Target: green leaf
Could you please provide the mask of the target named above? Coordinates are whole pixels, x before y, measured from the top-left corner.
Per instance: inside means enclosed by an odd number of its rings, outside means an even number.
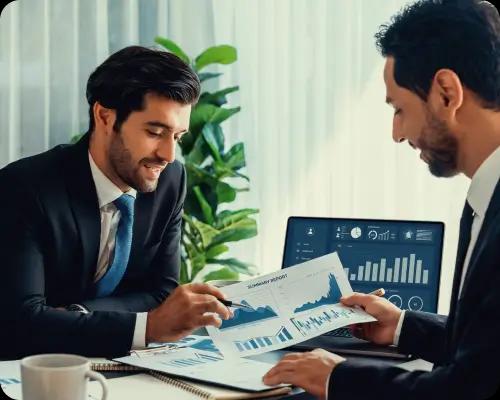
[[[174,42],[172,40],[158,36],[156,37],[155,37],[154,41],[162,46],[177,56],[187,64],[189,65],[190,64],[190,60],[186,53]]]
[[[244,219],[250,215],[254,214],[259,213],[259,209],[252,209],[249,208],[245,209],[237,210],[235,211],[225,210],[219,213],[216,217],[216,222],[215,227],[220,230],[225,228],[240,221],[240,220]],[[214,258],[212,257],[207,257],[208,258]]]
[[[216,124],[220,124],[221,123],[233,115],[237,113],[241,110],[241,107],[236,107],[234,108],[218,108],[217,112],[213,114],[208,122],[212,122]]]
[[[198,76],[200,80],[200,82],[203,82],[210,79],[215,78],[222,75],[222,73],[199,73]]]
[[[249,178],[245,175],[238,172],[229,167],[222,161],[214,161],[213,165],[216,177],[219,179],[222,179],[228,177],[242,178],[248,181],[249,181]]]
[[[203,246],[205,248],[209,247],[212,243],[213,240],[220,232],[216,229],[211,226],[200,221],[194,220],[193,221],[193,222],[197,230],[200,235]]]
[[[207,282],[213,280],[238,280],[239,278],[239,274],[230,268],[225,267],[214,271],[213,271],[209,273],[203,277],[204,282]]]
[[[202,134],[205,141],[211,151],[212,156],[215,160],[220,161],[222,160],[221,155],[221,145],[223,148],[224,144],[220,138],[223,137],[221,128],[217,125],[210,123],[206,123],[202,130]]]
[[[227,103],[226,95],[234,92],[239,90],[239,86],[234,86],[212,93],[205,92],[200,96],[199,103],[206,103],[213,104],[217,106],[221,106]]]
[[[208,259],[212,259],[228,251],[229,251],[229,247],[223,244],[221,244],[208,248],[206,252],[206,258]]]
[[[215,124],[219,124],[233,115],[240,111],[240,107],[230,108],[224,108],[216,106],[212,104],[202,103],[195,106],[191,114],[190,123],[190,132],[196,133],[202,130],[205,123],[211,122]],[[183,136],[183,143],[185,139]]]
[[[246,239],[253,237],[257,235],[257,228],[256,221],[251,218],[247,217],[221,230],[212,240],[212,245],[241,240]]]
[[[205,222],[211,225],[215,224],[214,223],[214,218],[213,211],[210,205],[205,198],[199,186],[195,186],[194,188],[193,186],[193,192],[194,192],[196,196],[202,211],[205,218]]]
[[[179,278],[181,284],[187,283],[191,280],[189,280],[188,267],[186,261],[183,259],[181,259],[180,277]]]
[[[194,67],[196,71],[200,71],[200,70],[208,65],[216,63],[221,64],[231,64],[237,60],[237,52],[235,47],[228,45],[220,45],[218,46],[210,47],[204,51],[195,59],[195,63]]]
[[[187,163],[191,163],[195,165],[201,165],[204,161],[211,153],[210,149],[202,135],[198,135],[197,139],[188,154],[184,154],[184,161]]]
[[[229,151],[222,157],[227,166],[235,170],[243,168],[246,164],[245,160],[244,143],[238,143],[233,145]]]
[[[251,275],[256,272],[256,268],[254,265],[240,261],[234,258],[227,259],[206,259],[207,264],[212,264],[223,265],[231,269],[236,272]]]
[[[236,197],[236,190],[228,184],[224,182],[219,182],[216,186],[216,191],[217,199],[219,203],[226,203],[234,201]]]
[[[74,144],[78,142],[84,135],[83,133],[81,134],[77,134],[71,137],[70,142],[72,144]]]

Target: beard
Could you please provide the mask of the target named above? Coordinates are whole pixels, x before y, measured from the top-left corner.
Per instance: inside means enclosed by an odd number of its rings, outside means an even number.
[[[145,193],[156,190],[158,183],[158,179],[147,179],[140,175],[140,171],[141,165],[148,162],[151,162],[164,164],[164,161],[152,160],[146,158],[142,159],[136,164],[134,162],[130,150],[125,145],[120,131],[114,130],[114,136],[111,142],[109,153],[109,158],[111,166],[118,177],[126,184],[137,191]]]
[[[430,111],[427,111],[427,124],[422,130],[420,138],[417,142],[417,146],[421,149],[427,160],[429,170],[431,174],[437,177],[452,177],[459,173],[457,165],[458,155],[458,141],[448,128],[445,123],[436,118]]]

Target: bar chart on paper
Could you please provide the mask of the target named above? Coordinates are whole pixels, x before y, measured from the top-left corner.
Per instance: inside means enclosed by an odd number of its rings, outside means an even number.
[[[332,329],[331,326],[341,319],[344,321],[354,315],[354,311],[352,309],[344,308],[340,306],[334,306],[334,305],[327,309],[317,310],[308,314],[294,317],[290,319],[293,324],[302,335],[306,337],[317,331],[323,331],[326,329]]]
[[[194,352],[192,356],[188,357],[173,358],[167,361],[160,361],[160,363],[171,367],[190,367],[201,364],[205,364],[214,362],[222,360],[223,358],[222,356],[214,354],[210,354],[199,352]]]
[[[234,341],[234,345],[235,345],[239,352],[244,352],[250,350],[268,347],[281,344],[286,342],[292,340],[293,338],[289,331],[285,327],[281,327],[275,335],[250,338],[247,340],[242,340]]]

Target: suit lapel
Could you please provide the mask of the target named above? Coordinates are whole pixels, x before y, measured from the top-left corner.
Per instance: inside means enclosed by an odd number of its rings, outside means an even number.
[[[68,167],[66,176],[71,206],[76,223],[80,238],[82,250],[82,272],[81,289],[85,291],[89,288],[90,282],[92,282],[97,263],[100,239],[100,216],[97,195],[95,185],[92,176],[88,156],[89,136],[87,133],[79,142],[71,147],[68,153],[68,158],[67,163]]]
[[[467,289],[470,283],[470,278],[475,269],[477,264],[477,260],[478,256],[481,252],[480,250],[485,242],[485,237],[489,231],[490,225],[495,218],[500,212],[500,180],[496,186],[495,190],[491,199],[482,225],[474,248],[470,259],[462,290],[460,298],[465,296]]]

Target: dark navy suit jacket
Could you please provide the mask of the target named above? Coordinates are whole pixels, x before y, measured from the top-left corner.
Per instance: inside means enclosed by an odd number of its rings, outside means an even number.
[[[126,273],[116,290],[108,297],[97,299],[91,297],[100,241],[100,214],[95,186],[91,173],[88,156],[89,138],[87,134],[77,144],[58,146],[44,153],[17,161],[0,170],[0,357],[20,357],[27,354],[50,352],[78,353],[89,356],[110,356],[124,354],[131,348],[137,312],[145,312],[159,305],[177,285],[180,263],[180,241],[182,212],[185,195],[185,170],[178,161],[167,166],[160,176],[157,190],[150,193],[138,193],[135,205],[132,248]],[[56,309],[74,303],[84,304],[92,312],[87,315]]]
[[[350,360],[340,364],[333,370],[329,383],[329,399],[416,399],[420,400],[435,399],[486,399],[499,395],[500,379],[500,180],[492,197],[471,258],[460,297],[458,297],[463,262],[468,245],[461,232],[458,249],[457,264],[453,286],[449,317],[419,312],[406,311],[399,342],[399,347],[402,351],[433,362],[435,367],[432,372],[415,371],[410,372],[394,367],[377,365],[373,363]]]

